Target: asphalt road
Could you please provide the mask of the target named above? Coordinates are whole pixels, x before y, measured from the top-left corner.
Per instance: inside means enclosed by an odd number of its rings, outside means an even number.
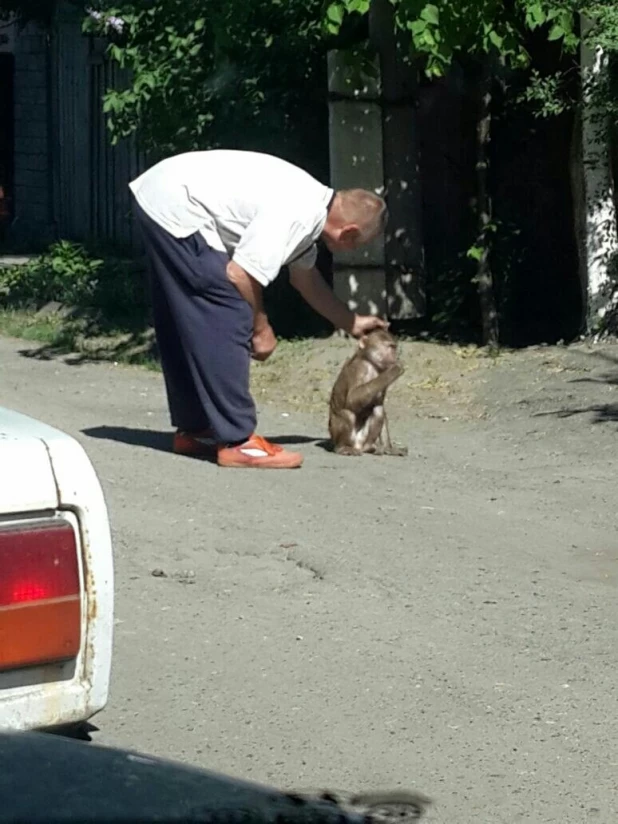
[[[268,408],[261,411],[261,432],[298,443],[307,460],[300,472],[267,473],[225,470],[170,454],[162,380],[158,374],[132,368],[31,359],[19,353],[24,343],[0,339],[0,402],[66,430],[84,444],[101,478],[113,523],[116,564],[116,629],[112,695],[108,709],[97,718],[96,742],[133,748],[282,787],[415,788],[436,800],[429,821],[468,824],[617,822],[618,818],[618,632],[617,626],[618,542],[616,512],[617,428],[611,420],[595,427],[582,415],[558,421],[504,413],[477,422],[416,420],[397,433],[411,448],[408,459],[341,459],[320,448],[324,420]]]

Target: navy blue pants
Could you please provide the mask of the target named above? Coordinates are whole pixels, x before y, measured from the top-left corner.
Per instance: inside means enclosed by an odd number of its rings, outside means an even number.
[[[134,201],[134,207],[148,259],[155,331],[165,382],[172,425],[188,432],[211,428],[218,442],[230,444],[243,442],[254,432],[256,421],[255,406],[249,390],[249,385],[253,313],[250,306],[226,276],[227,254],[212,249],[199,232],[179,240],[156,224]]]

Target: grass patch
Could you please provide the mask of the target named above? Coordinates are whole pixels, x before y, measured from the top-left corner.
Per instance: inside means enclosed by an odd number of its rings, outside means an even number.
[[[156,365],[154,336],[148,326],[149,311],[144,270],[140,261],[112,254],[98,256],[80,244],[62,240],[55,243],[44,253],[20,263],[0,265],[0,333],[42,344],[40,349],[31,351],[31,357],[50,358],[54,356],[70,354],[74,360],[102,360],[150,366]]]
[[[0,309],[0,335],[7,337],[12,337],[45,344],[53,344],[63,333],[63,320],[55,315],[43,318],[39,317],[34,313],[25,310],[9,309]]]
[[[137,320],[130,320],[101,323],[89,315],[67,316],[61,312],[42,313],[23,309],[5,309],[0,309],[0,335],[39,343],[40,347],[32,350],[31,357],[49,358],[71,354],[73,361],[107,361],[143,366],[156,370],[160,369],[154,348],[154,333]]]

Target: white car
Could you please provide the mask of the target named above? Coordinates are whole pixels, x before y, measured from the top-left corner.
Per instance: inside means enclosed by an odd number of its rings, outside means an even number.
[[[81,445],[67,434],[9,409],[0,406],[0,730],[29,730],[71,726],[86,721],[107,704],[111,665],[114,606],[112,540],[106,504],[96,472]]]

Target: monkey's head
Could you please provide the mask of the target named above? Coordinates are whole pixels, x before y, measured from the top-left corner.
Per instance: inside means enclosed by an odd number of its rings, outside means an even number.
[[[386,330],[377,329],[361,337],[358,344],[362,357],[372,363],[378,371],[382,372],[395,364],[398,358],[398,347],[396,338]]]

